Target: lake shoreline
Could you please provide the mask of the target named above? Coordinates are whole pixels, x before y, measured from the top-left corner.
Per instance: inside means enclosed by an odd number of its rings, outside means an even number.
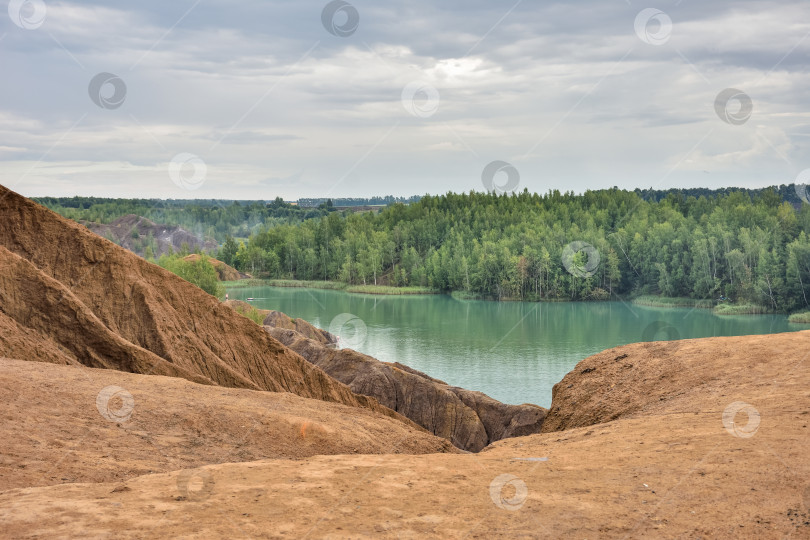
[[[220,283],[227,289],[237,289],[255,287],[270,287],[327,290],[333,290],[353,294],[365,294],[385,296],[445,295],[460,301],[480,301],[509,303],[516,302],[539,303],[556,303],[601,304],[612,300],[573,300],[562,298],[552,298],[537,300],[529,300],[507,297],[496,299],[462,291],[444,292],[425,287],[395,287],[380,285],[351,285],[334,281],[321,281],[266,279],[251,278],[237,281],[224,281]],[[715,306],[713,300],[682,297],[662,297],[650,295],[642,295],[628,300],[630,304],[646,307],[674,308],[710,310],[714,315],[720,316],[743,315],[791,315],[787,313],[775,312],[761,306],[753,305],[719,304]],[[789,321],[795,324],[810,324],[810,318],[807,323],[802,320]]]
[[[230,299],[246,301],[255,308],[277,310],[345,338],[348,347],[386,362],[398,362],[455,386],[480,391],[501,402],[513,405],[532,403],[548,408],[553,387],[578,361],[601,350],[630,343],[708,337],[763,334],[803,330],[804,325],[788,324],[786,317],[780,315],[721,317],[706,309],[645,307],[619,302],[494,302],[458,301],[447,295],[385,296],[358,294],[338,294],[332,291],[294,287],[248,287],[246,282],[242,288],[229,289]]]
[[[270,287],[333,290],[355,294],[371,294],[387,296],[422,295],[438,295],[443,293],[437,290],[423,287],[394,287],[379,285],[353,285],[332,281],[321,281],[262,279],[253,278],[243,280],[222,282],[223,286],[229,289],[236,289],[252,287]]]

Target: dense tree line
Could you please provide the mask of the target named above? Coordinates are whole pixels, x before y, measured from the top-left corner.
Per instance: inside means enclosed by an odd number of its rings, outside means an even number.
[[[810,205],[790,205],[776,190],[763,190],[753,195],[739,190],[708,197],[670,193],[658,200],[615,188],[578,195],[556,191],[541,195],[524,192],[511,195],[476,193],[427,196],[412,205],[394,204],[377,213],[331,214],[297,223],[261,227],[246,241],[226,240],[217,257],[256,276],[310,280],[335,280],[354,284],[419,285],[446,291],[463,291],[491,298],[597,300],[640,294],[702,298],[727,297],[737,301],[760,304],[781,312],[807,308],[810,286]]]
[[[724,196],[732,193],[739,192],[755,197],[761,195],[764,191],[775,192],[782,200],[790,203],[797,207],[801,205],[803,201],[798,192],[806,189],[806,186],[801,186],[801,190],[797,191],[795,184],[782,185],[755,189],[731,187],[713,189],[709,188],[671,188],[666,190],[644,189],[636,189],[633,191],[645,200],[658,202],[670,195],[685,199],[691,197],[695,198]]]
[[[376,206],[385,206],[398,203],[410,204],[419,200],[422,196],[398,197],[389,195],[382,197],[358,198],[334,198],[330,199],[320,198],[300,198],[297,202],[300,207],[317,207],[322,204],[328,203],[336,207]]]

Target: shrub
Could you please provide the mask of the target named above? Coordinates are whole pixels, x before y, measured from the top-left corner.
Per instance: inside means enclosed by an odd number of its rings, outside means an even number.
[[[805,324],[810,324],[810,312],[806,312],[802,313],[796,313],[789,316],[788,322],[792,323]]]
[[[200,288],[212,296],[221,297],[224,295],[224,287],[219,283],[217,271],[209,261],[207,257],[203,256],[195,261],[184,261],[180,255],[162,255],[158,262],[159,265]]]

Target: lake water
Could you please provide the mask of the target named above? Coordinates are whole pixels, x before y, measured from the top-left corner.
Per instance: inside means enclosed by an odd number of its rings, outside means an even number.
[[[595,303],[546,303],[461,301],[445,295],[399,296],[360,295],[337,291],[289,288],[257,287],[229,290],[230,299],[256,298],[251,303],[258,308],[275,309],[305,320],[323,329],[335,331],[343,339],[341,344],[388,362],[400,362],[453,385],[483,392],[503,402],[517,404],[527,402],[549,407],[552,387],[581,360],[604,349],[633,342],[670,339],[773,333],[801,330],[808,327],[787,323],[787,316],[769,315],[720,317],[701,309],[643,307],[619,302]]]

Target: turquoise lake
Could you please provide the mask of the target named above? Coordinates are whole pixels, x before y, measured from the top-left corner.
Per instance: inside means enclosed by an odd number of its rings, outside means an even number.
[[[389,296],[352,294],[339,291],[293,288],[256,287],[229,289],[230,299],[255,298],[250,304],[263,309],[274,309],[305,320],[321,328],[335,331],[341,338],[341,344],[388,362],[400,362],[453,385],[480,391],[506,403],[533,403],[546,407],[550,405],[552,387],[581,360],[604,349],[633,342],[670,339],[774,333],[807,329],[804,325],[789,324],[784,315],[717,316],[704,309],[643,307],[619,302],[593,303],[548,303],[461,301],[445,295]]]

